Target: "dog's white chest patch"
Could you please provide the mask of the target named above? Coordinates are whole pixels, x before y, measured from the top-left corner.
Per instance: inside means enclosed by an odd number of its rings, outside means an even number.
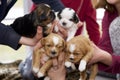
[[[75,44],[71,44],[69,48],[69,50],[72,54],[74,52],[75,48]]]
[[[59,38],[55,36],[53,38],[53,42],[56,46],[59,42]]]

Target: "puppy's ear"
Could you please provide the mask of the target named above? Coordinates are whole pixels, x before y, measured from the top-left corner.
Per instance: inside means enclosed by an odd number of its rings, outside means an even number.
[[[66,43],[63,39],[63,50],[66,46]]]
[[[60,20],[62,18],[60,14],[61,14],[62,10],[60,10],[57,15],[57,16]]]
[[[40,41],[42,46],[46,45],[45,44],[45,38],[42,38]]]
[[[73,18],[75,23],[78,23],[79,22],[79,18],[75,12]]]

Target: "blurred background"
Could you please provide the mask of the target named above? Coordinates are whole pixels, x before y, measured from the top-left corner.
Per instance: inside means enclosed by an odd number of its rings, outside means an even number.
[[[12,23],[13,22],[15,18],[22,16],[30,12],[32,4],[31,0],[17,0],[17,2],[11,9],[6,17],[2,22],[3,24],[4,22],[7,26],[8,23],[8,25]],[[0,62],[6,63],[7,62],[11,62],[15,60],[21,59],[24,60],[26,56],[26,46],[23,45],[20,49],[16,50],[13,50],[13,49],[9,47],[4,45],[0,45]],[[101,27],[101,20],[103,16],[104,12],[104,10],[102,9],[97,9],[97,21]],[[84,31],[86,35],[88,34],[86,33],[88,32]],[[101,28],[100,29],[101,31]]]

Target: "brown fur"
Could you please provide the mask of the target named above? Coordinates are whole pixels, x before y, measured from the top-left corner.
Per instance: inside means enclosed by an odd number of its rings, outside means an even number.
[[[39,70],[34,72],[37,73],[38,77],[43,77],[41,76],[39,76],[39,72],[43,74],[43,76],[45,75],[47,70],[52,66],[52,58],[58,57],[59,55],[63,50],[65,46],[65,42],[63,38],[59,35],[54,33],[50,33],[48,36],[42,39],[41,38],[41,43],[43,47],[42,48],[38,50],[33,53],[33,72],[35,67],[37,69]],[[46,63],[45,64],[41,66],[40,62],[41,56],[42,58],[42,54],[46,54],[48,57],[48,61],[46,58]],[[58,38],[59,40],[57,45],[54,44],[53,39],[54,36]]]
[[[91,45],[91,41],[87,38],[81,35],[80,35],[78,36],[77,36],[73,38],[69,41],[67,42],[66,47],[66,61],[67,61],[77,64],[82,60],[86,61],[87,64],[88,62],[92,57],[93,55],[93,47]],[[97,64],[93,64],[93,66],[92,64],[90,68],[91,72],[89,80],[94,80],[97,73]],[[88,69],[87,65],[86,68],[84,71],[80,72],[80,76],[81,80],[86,80],[87,74],[86,76],[86,72]],[[72,53],[69,49],[69,48],[71,44],[74,44],[76,46],[74,51]],[[72,60],[70,57],[71,54],[75,55],[74,56],[74,57]]]

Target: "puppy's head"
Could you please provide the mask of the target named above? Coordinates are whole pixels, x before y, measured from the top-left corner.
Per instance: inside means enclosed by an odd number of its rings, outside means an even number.
[[[66,57],[67,61],[69,61],[75,63],[79,62],[86,54],[90,52],[91,48],[90,41],[86,38],[83,36],[77,36],[71,39],[71,40],[67,42],[66,47],[66,51],[65,49],[66,53]]]
[[[38,5],[37,5],[36,9],[33,11],[33,15],[36,15],[34,16],[35,20],[34,18],[35,22],[34,20],[34,26],[39,26],[43,27],[43,35],[47,35],[48,34],[47,29],[48,31],[49,27],[48,25],[52,23],[54,21],[55,17],[55,13],[54,12],[49,5],[45,4],[40,4]]]
[[[58,12],[57,17],[60,23],[60,25],[64,27],[65,28],[69,28],[73,26],[73,24],[77,24],[79,21],[78,15],[76,13],[72,8],[64,8],[64,9]]]
[[[41,43],[45,50],[47,55],[50,57],[56,57],[62,52],[65,47],[65,42],[63,38],[59,35],[57,34],[51,33],[46,37],[44,37],[41,41]]]

